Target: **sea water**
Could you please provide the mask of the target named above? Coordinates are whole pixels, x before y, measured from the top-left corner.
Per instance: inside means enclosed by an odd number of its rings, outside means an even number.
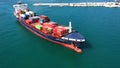
[[[62,25],[64,25],[68,26],[69,20],[70,22],[71,20],[73,29],[78,31],[79,32],[85,37],[86,41],[81,47],[84,53],[80,54],[79,54],[75,52],[60,45],[52,43],[46,40],[40,38],[29,31],[22,26],[17,22],[17,20],[13,14],[14,8],[11,6],[17,2],[17,0],[0,0],[0,68],[120,68],[120,40],[120,8],[115,8],[95,7],[58,7],[38,6],[36,7],[31,4],[33,4],[39,2],[84,2],[93,1],[93,0],[75,0],[77,1],[71,0],[20,0],[23,2],[28,3],[30,9],[40,15],[47,15],[51,20],[56,22]],[[94,0],[95,3],[95,1],[111,1],[109,0]]]

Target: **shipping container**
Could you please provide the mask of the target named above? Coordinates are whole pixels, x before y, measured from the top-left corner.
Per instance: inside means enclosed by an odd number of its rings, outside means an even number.
[[[40,19],[43,20],[45,22],[50,22],[50,20],[47,16],[43,15],[42,15],[38,17],[42,18]]]
[[[66,27],[62,26],[58,26],[54,28],[53,31],[53,35],[55,35],[59,37],[61,37],[67,34],[68,33],[68,29]]]

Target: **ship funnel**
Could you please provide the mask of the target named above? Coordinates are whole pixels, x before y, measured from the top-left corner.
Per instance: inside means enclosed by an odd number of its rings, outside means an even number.
[[[72,28],[71,21],[69,23],[69,33],[73,32],[72,31]]]

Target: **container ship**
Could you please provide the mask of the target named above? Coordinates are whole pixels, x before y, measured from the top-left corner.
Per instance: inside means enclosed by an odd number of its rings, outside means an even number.
[[[34,12],[32,11],[28,8],[28,4],[23,3],[19,2],[14,5],[13,6],[15,10],[14,13],[15,17],[16,17],[20,24],[33,33],[41,38],[42,38],[51,42],[64,46],[79,53],[82,53],[82,48],[81,50],[80,46],[84,41],[85,43],[85,39],[81,34],[74,30],[72,28],[71,22],[69,22],[69,26],[62,26],[58,24],[55,22],[51,21],[49,17],[45,15],[38,15]]]

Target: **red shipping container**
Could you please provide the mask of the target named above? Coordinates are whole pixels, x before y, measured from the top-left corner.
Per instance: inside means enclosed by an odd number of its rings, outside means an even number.
[[[23,19],[19,16],[18,19],[21,20]]]
[[[28,19],[24,21],[28,24],[31,24],[32,22],[32,21]]]
[[[44,27],[43,26],[42,32],[45,34],[51,34],[52,32],[53,31],[49,31],[48,28]]]
[[[45,21],[43,22],[49,22],[50,20],[47,16],[43,15],[39,16],[39,17]]]
[[[67,28],[62,26],[58,26],[57,28],[56,26],[53,30],[53,34],[54,34],[60,37],[68,33],[68,29]]]
[[[59,25],[54,22],[49,22],[47,23],[43,23],[43,26],[49,28],[54,28]]]

